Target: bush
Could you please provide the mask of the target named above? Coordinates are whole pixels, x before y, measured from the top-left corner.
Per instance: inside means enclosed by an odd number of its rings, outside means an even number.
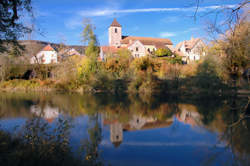
[[[114,55],[109,57],[107,57],[106,62],[104,64],[106,70],[114,75],[115,77],[120,78],[124,77],[127,74],[132,57],[130,53],[126,50],[120,50],[118,53],[118,55]]]
[[[155,55],[159,57],[170,56],[172,56],[172,54],[171,50],[163,48],[160,48],[155,51]]]
[[[196,86],[205,89],[209,89],[218,90],[218,89],[223,87],[223,85],[222,81],[219,77],[218,64],[212,56],[207,56],[202,63],[198,65],[196,77]]]
[[[85,82],[89,80],[90,76],[96,74],[100,68],[99,63],[97,60],[97,59],[85,57],[80,60],[80,61],[77,65],[77,69],[78,77],[81,82]]]
[[[131,63],[130,68],[136,72],[155,72],[157,67],[156,65],[157,65],[156,61],[153,59],[149,57],[142,57],[138,58],[134,59],[135,60]]]

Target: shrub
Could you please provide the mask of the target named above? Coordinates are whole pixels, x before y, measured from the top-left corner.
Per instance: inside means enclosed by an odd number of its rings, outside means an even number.
[[[77,62],[81,61],[81,57],[76,55],[77,56],[73,56],[69,57],[66,61],[64,61],[56,66],[51,72],[53,77],[56,81],[61,81],[59,82],[66,83],[76,81],[78,80]]]
[[[160,48],[155,51],[155,55],[159,57],[168,56],[172,56],[172,54],[171,50],[164,48]]]
[[[77,71],[79,80],[84,82],[89,81],[87,80],[91,77],[89,76],[96,74],[98,72],[100,65],[99,67],[99,63],[96,59],[92,58],[85,57],[80,60],[80,61],[77,65]]]
[[[135,60],[131,63],[130,68],[136,72],[155,72],[156,70],[156,61],[153,59],[149,57],[143,57],[139,58],[133,59]]]
[[[118,55],[113,55],[109,57],[107,57],[106,62],[104,64],[106,70],[114,75],[115,77],[120,78],[124,77],[127,74],[131,60],[132,57],[129,51],[127,50],[119,50]]]
[[[196,77],[196,86],[199,87],[206,89],[212,89],[214,90],[219,88],[222,87],[222,81],[219,77],[218,64],[212,56],[207,56],[202,63],[198,65]]]

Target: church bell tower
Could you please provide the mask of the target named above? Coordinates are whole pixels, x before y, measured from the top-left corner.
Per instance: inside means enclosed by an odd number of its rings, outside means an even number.
[[[119,46],[121,46],[122,34],[122,26],[118,23],[116,19],[115,18],[109,28],[109,46],[121,47]]]

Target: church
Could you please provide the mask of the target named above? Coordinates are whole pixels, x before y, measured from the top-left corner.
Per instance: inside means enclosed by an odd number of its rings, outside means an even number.
[[[112,54],[116,54],[120,49],[124,49],[125,48],[131,51],[132,56],[135,57],[142,57],[148,55],[150,55],[155,51],[160,48],[171,49],[169,50],[174,51],[173,44],[170,39],[160,38],[145,37],[127,36],[123,36],[122,33],[122,27],[118,22],[116,19],[114,19],[108,30],[109,36],[109,46],[102,46],[100,52],[100,56],[102,60],[104,60],[106,56]]]

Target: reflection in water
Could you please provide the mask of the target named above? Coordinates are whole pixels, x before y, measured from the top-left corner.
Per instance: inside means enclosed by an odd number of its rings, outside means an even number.
[[[84,96],[77,95],[51,94],[0,94],[0,113],[1,117],[0,124],[0,141],[5,143],[0,145],[0,165],[39,165],[80,165],[166,165],[167,162],[171,165],[250,165],[250,147],[248,144],[250,138],[249,107],[249,98],[233,98],[214,97],[203,99],[188,99],[180,97],[176,98],[156,98],[142,101],[135,97],[101,95],[93,96],[88,95]],[[183,161],[177,160],[180,155],[188,157],[183,157]],[[17,125],[21,126],[18,128],[12,127]]]
[[[202,118],[198,111],[197,113],[197,108],[195,106],[191,105],[186,105],[180,104],[179,106],[181,111],[177,114],[177,119],[181,122],[185,123],[186,124],[190,124],[192,126],[202,126],[202,120],[201,122]]]
[[[53,120],[59,116],[59,108],[54,107],[56,108],[51,107],[48,105],[44,106],[46,107],[41,107],[38,105],[32,105],[30,108],[30,112],[35,114],[36,116],[41,117],[48,121],[49,123],[53,122]]]

